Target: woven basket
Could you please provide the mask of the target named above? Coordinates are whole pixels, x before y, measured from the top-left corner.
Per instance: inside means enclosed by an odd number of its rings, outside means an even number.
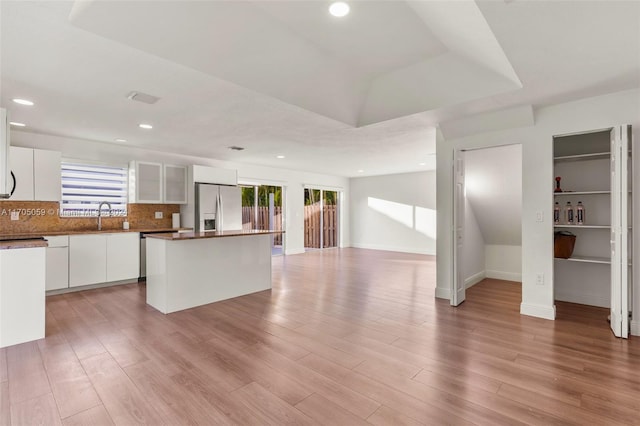
[[[554,257],[558,258],[562,258],[566,259],[571,257],[575,246],[576,236],[570,232],[566,231],[559,231],[554,234]]]

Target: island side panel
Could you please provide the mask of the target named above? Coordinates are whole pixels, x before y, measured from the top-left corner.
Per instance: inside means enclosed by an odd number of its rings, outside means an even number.
[[[45,247],[27,248],[0,250],[0,347],[4,347],[45,338]]]
[[[271,257],[270,234],[259,235],[183,240],[165,240],[165,266],[159,269],[164,271],[164,281],[158,280],[166,289],[166,309],[157,308],[165,313],[169,313],[264,290],[271,289]],[[154,256],[151,261],[153,263],[157,257]],[[154,282],[154,275],[150,277]]]
[[[168,284],[166,245],[167,241],[159,239],[147,238],[146,243],[146,300],[148,304],[165,314],[169,312],[167,304],[167,288]]]

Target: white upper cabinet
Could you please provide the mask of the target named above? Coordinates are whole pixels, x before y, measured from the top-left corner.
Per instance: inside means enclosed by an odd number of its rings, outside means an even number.
[[[33,149],[17,147],[10,147],[10,165],[12,176],[13,186],[11,180],[9,183],[9,191],[15,184],[15,188],[10,198],[13,201],[34,201],[34,174]]]
[[[37,201],[61,201],[61,153],[56,151],[40,150],[37,149],[33,151],[34,177],[34,199]]]
[[[236,186],[238,181],[237,176],[237,170],[217,168],[207,166],[193,165],[193,182],[235,186]]]
[[[163,178],[163,165],[160,163],[155,163],[134,161],[130,163],[129,170],[129,202],[134,203],[163,203],[163,188],[162,184]]]
[[[157,204],[161,203],[180,204],[186,203],[187,195],[186,196],[187,170],[186,166],[163,165],[162,163],[156,163],[136,161],[131,161],[129,168],[129,202],[134,203],[153,203]]]
[[[15,179],[15,190],[10,199],[16,201],[60,201],[61,195],[61,152],[18,147],[10,147],[10,167]],[[9,181],[10,189],[13,185]]]
[[[177,166],[164,164],[164,203],[181,204],[187,204],[187,166]]]

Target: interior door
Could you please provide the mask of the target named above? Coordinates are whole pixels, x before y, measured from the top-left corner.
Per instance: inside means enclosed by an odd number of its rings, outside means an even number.
[[[617,127],[611,130],[611,226],[611,300],[610,325],[613,332],[617,337],[628,338],[629,331],[628,284],[628,179],[628,137],[625,127]]]
[[[451,305],[456,306],[460,305],[465,299],[464,266],[463,259],[464,237],[465,209],[465,174],[464,151],[454,151],[454,204],[453,208],[454,212],[453,237],[454,244],[453,263],[453,290],[451,300]]]

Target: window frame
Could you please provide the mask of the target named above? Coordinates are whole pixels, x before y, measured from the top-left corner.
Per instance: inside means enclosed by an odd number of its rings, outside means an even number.
[[[82,218],[97,217],[99,204],[104,201],[109,202],[111,206],[110,216],[117,217],[126,217],[129,199],[129,164],[107,163],[75,159],[63,158],[60,165],[61,169],[61,194],[59,216],[67,218],[74,217]],[[109,214],[107,205],[102,207],[103,214]],[[90,175],[83,178],[83,174]],[[82,184],[86,184],[83,189]]]

